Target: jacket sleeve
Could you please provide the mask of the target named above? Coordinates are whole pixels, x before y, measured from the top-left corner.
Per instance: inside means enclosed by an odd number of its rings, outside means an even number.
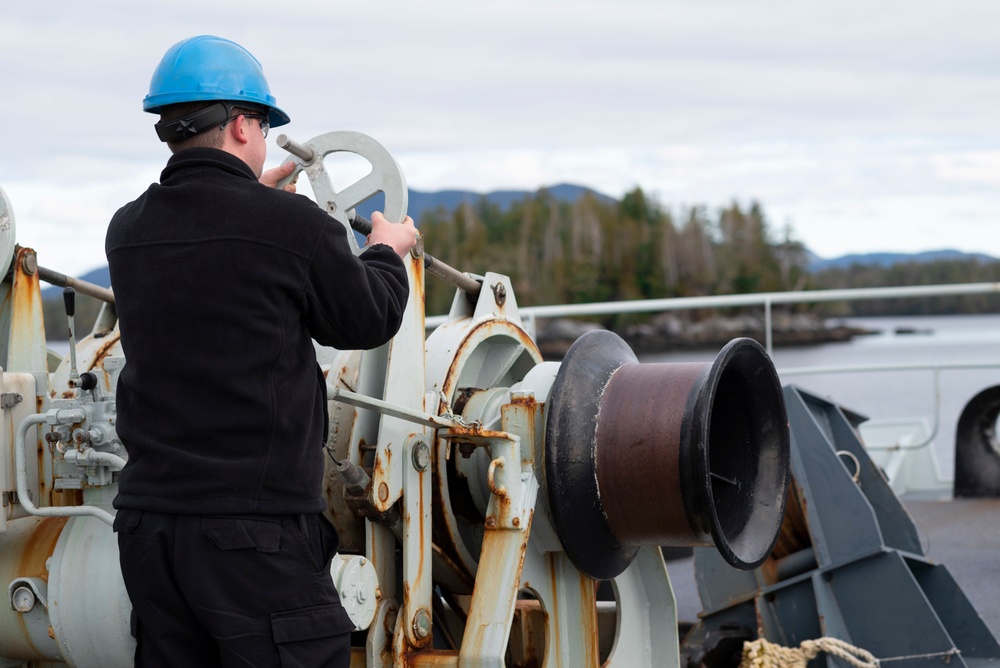
[[[407,272],[402,261],[392,248],[378,243],[357,257],[352,253],[342,230],[336,225],[326,222],[321,229],[306,280],[305,293],[307,317],[310,334],[319,344],[344,350],[376,348],[391,339],[399,329],[409,295]]]

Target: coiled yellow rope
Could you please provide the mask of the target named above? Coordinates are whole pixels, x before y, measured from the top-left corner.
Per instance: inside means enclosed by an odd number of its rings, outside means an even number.
[[[836,638],[824,637],[814,640],[803,641],[798,648],[791,648],[771,643],[764,639],[745,642],[740,668],[806,668],[807,663],[821,652],[826,652],[843,659],[857,668],[879,668],[880,661],[866,650],[856,647]]]

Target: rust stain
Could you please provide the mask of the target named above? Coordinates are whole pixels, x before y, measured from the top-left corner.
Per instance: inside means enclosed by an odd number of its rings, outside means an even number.
[[[460,365],[465,362],[462,352],[476,333],[478,329],[474,329],[469,331],[465,338],[458,345],[447,372],[441,390],[442,394],[451,402],[455,390],[454,385],[458,380]],[[447,408],[442,406],[442,412]]]
[[[764,627],[760,604],[754,606],[756,625],[756,630],[759,637],[763,637],[764,631],[763,632]]]
[[[777,582],[777,560],[772,554],[760,567],[761,576],[763,581],[767,583],[772,584]]]
[[[797,483],[793,478],[789,483],[784,515],[777,540],[770,557],[771,560],[780,559],[812,545],[809,536],[805,496],[798,487]]]
[[[349,668],[366,668],[366,651],[364,647],[351,647],[351,652]]]
[[[556,572],[555,553],[549,553],[546,555],[547,567],[547,571],[551,596],[551,615],[554,620],[555,628],[553,631],[553,637],[558,637],[560,620],[559,609],[559,602],[560,594]]]
[[[46,478],[44,464],[45,456],[47,448],[42,439],[36,439],[36,446],[37,467],[39,487],[39,499],[48,498],[51,506],[53,501],[50,491],[47,491]]]
[[[420,257],[416,257],[410,256],[413,270],[414,282],[415,289],[413,297],[415,298],[419,297],[419,302],[420,306],[419,311],[422,331],[425,318],[425,310],[426,288],[425,283],[426,279],[422,252]],[[418,242],[422,248],[422,237]]]
[[[117,333],[104,339],[96,351],[92,362],[89,366],[88,370],[94,370],[99,364],[103,370],[103,361],[110,353],[112,348],[118,343],[119,336]]]
[[[75,391],[73,390],[66,390],[61,393],[61,398],[64,399],[73,399],[76,395]]]
[[[52,554],[59,538],[69,519],[68,517],[48,517],[43,519],[29,535],[25,542],[19,559],[17,572],[19,577],[38,577],[48,582],[48,571],[46,567],[46,561]]]
[[[404,578],[403,586],[403,590],[402,603],[400,607],[400,612],[408,609],[409,604],[411,597],[411,588],[409,583]]]
[[[51,502],[50,506],[59,506],[59,507],[83,505],[83,489],[53,489],[49,495]]]
[[[458,664],[459,655],[458,651],[450,650],[432,649],[422,650],[423,651],[404,653],[401,658],[401,668],[434,668],[453,667],[457,668]]]
[[[41,307],[40,299],[35,300],[36,294],[40,297],[39,273],[28,274],[22,269],[25,258],[36,255],[33,250],[25,247],[18,250],[14,263],[15,268],[14,278],[12,322],[34,322],[33,315],[36,311],[36,307]]]

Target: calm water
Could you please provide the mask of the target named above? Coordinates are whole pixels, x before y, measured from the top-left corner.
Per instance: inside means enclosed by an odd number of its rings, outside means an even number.
[[[941,372],[941,420],[935,446],[942,474],[952,477],[954,436],[959,414],[967,401],[984,388],[1000,384],[1000,315],[867,318],[848,319],[844,321],[867,329],[880,330],[879,334],[857,337],[853,341],[812,346],[775,348],[773,359],[779,371],[801,367],[852,365],[953,363],[993,363],[993,368],[969,370],[945,370]],[[893,371],[783,377],[781,382],[794,384],[871,418],[901,418],[924,417],[932,421],[934,413],[933,371]],[[642,360],[651,362],[690,361],[710,361],[715,355],[713,351],[643,356]],[[917,333],[896,333],[899,329]]]

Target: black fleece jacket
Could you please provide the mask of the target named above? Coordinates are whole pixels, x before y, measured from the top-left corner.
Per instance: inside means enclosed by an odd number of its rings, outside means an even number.
[[[408,297],[407,273],[401,260],[388,245],[376,245],[357,257],[351,253],[344,231],[308,198],[262,186],[246,163],[222,150],[198,148],[172,155],[158,183],[116,213],[108,228],[106,247],[126,362],[117,384],[117,431],[130,456],[120,476],[115,507],[174,513],[310,513],[325,510],[321,487],[326,417],[325,382],[317,364],[312,340],[341,349],[368,349],[383,344],[397,332]]]

